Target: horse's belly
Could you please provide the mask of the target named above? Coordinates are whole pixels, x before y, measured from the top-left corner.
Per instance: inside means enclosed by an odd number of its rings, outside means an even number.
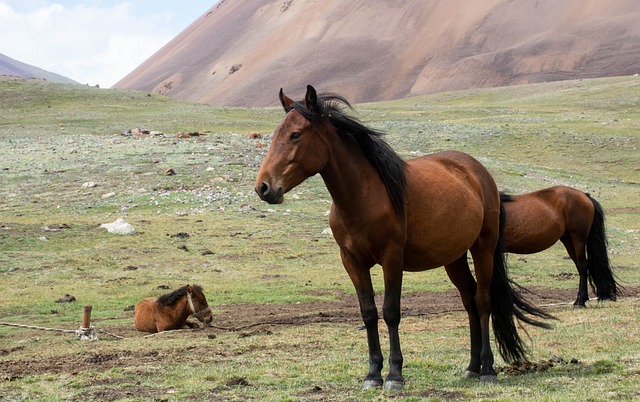
[[[406,247],[404,255],[404,269],[407,271],[417,272],[437,268],[452,263],[463,255],[470,249],[475,239],[462,239],[451,243],[443,244],[425,244],[418,247]]]
[[[542,214],[527,216],[523,216],[512,209],[507,209],[506,214],[507,218],[505,224],[503,237],[506,251],[511,253],[520,254],[530,254],[539,252],[547,249],[554,245],[561,237],[564,232],[564,227],[555,216]]]
[[[487,197],[483,192],[490,191],[478,184],[481,172],[476,171],[481,167],[473,158],[452,153],[452,160],[446,159],[447,153],[440,157],[415,159],[411,161],[407,177],[411,189],[407,211],[407,240],[404,252],[405,271],[417,271],[439,267],[453,262],[461,257],[480,238],[488,210],[494,209],[497,213],[499,206],[497,202],[491,208],[485,204]],[[491,185],[489,190],[494,190],[496,185]]]
[[[438,217],[432,216],[430,220],[409,224],[409,234],[404,252],[405,271],[419,271],[431,269],[443,266],[453,262],[465,254],[479,238],[482,226],[482,213],[476,213],[470,214],[461,210],[456,219],[447,218],[447,222],[439,222]]]
[[[505,241],[505,250],[510,253],[519,254],[532,254],[540,252],[553,246],[557,242],[560,237],[535,239],[534,237],[515,239],[511,238]]]

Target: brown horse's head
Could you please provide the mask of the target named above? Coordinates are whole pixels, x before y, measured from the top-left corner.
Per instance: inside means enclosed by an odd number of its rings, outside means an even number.
[[[331,126],[325,116],[324,104],[319,102],[315,89],[309,84],[304,100],[295,102],[289,98],[280,90],[279,97],[286,114],[285,118],[275,130],[270,148],[264,160],[257,176],[255,190],[261,199],[272,204],[283,203],[284,195],[307,178],[320,172],[326,164],[329,156],[330,148],[328,141],[322,132]]]
[[[201,322],[202,322],[206,325],[210,325],[213,319],[213,315],[205,297],[202,287],[195,285],[186,285],[186,292],[187,290],[186,296],[188,300],[188,304],[192,314]]]

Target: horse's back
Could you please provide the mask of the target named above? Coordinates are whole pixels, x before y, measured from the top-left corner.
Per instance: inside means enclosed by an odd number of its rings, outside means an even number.
[[[508,252],[520,254],[528,254],[540,252],[550,247],[558,241],[567,231],[588,233],[593,217],[593,205],[586,194],[576,189],[565,186],[556,186],[525,194],[512,196],[510,201],[503,203],[506,217],[504,231],[505,247]]]
[[[139,331],[154,333],[158,332],[154,315],[155,304],[156,300],[155,298],[146,298],[138,303],[135,308],[134,315],[134,323],[136,327]]]
[[[426,266],[433,268],[450,263],[458,258],[476,242],[481,233],[495,231],[491,235],[498,239],[499,199],[496,185],[490,174],[479,161],[467,154],[455,151],[445,151],[413,159],[407,161],[407,234],[406,265],[408,270],[421,270]]]
[[[499,208],[496,185],[492,177],[485,167],[477,160],[468,154],[457,151],[443,151],[408,160],[407,174],[409,178],[409,185],[419,197],[427,197],[431,199],[440,192],[449,193],[460,193],[479,201],[484,197],[489,197],[493,203],[492,207]],[[428,190],[427,194],[423,194],[424,190]]]

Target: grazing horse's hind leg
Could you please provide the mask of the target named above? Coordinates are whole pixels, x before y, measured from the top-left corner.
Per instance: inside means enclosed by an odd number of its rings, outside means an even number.
[[[588,263],[586,253],[586,246],[584,241],[578,241],[571,238],[571,236],[565,235],[560,239],[572,260],[576,266],[579,276],[579,282],[577,298],[573,304],[574,308],[586,308],[585,302],[589,301],[588,288]]]
[[[466,252],[462,257],[450,264],[445,266],[446,271],[450,279],[459,291],[464,307],[467,312],[469,320],[471,345],[470,356],[470,362],[464,375],[469,378],[476,378],[480,376],[481,365],[480,356],[482,345],[480,318],[475,304],[476,282],[469,268]]]

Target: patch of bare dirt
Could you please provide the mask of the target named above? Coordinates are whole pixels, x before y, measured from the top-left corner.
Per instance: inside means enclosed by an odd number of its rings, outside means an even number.
[[[221,312],[215,315],[213,328],[184,332],[184,337],[207,336],[213,339],[222,331],[237,331],[240,337],[266,335],[270,335],[275,328],[282,325],[293,326],[301,326],[317,323],[350,323],[354,325],[361,325],[361,319],[355,295],[340,295],[338,301],[319,301],[296,304],[243,304],[218,307]],[[106,352],[96,351],[88,355],[76,356],[67,356],[63,359],[38,359],[15,361],[0,361],[0,381],[10,381],[27,375],[48,373],[57,374],[65,373],[74,374],[87,369],[102,371],[115,367],[137,367],[167,361],[175,362],[190,359],[188,352],[192,349],[188,346],[182,350],[162,351],[152,350],[148,351],[112,350]],[[457,291],[437,292],[419,292],[402,295],[402,317],[428,317],[432,315],[464,310]],[[541,308],[563,304],[570,305],[575,297],[575,289],[533,289],[525,298]],[[114,334],[125,337],[139,337],[143,335],[130,326],[110,326],[108,321],[95,322],[96,326]],[[110,400],[127,397],[127,387],[118,387],[119,395],[86,395],[89,397]],[[624,290],[626,296],[640,296],[640,288],[631,287]],[[221,358],[237,352],[217,350],[216,357]],[[0,349],[0,357],[13,353],[14,349]],[[375,300],[380,307],[382,300],[382,295],[378,295]],[[436,397],[439,392],[435,390],[429,397]],[[147,390],[155,395],[157,390]],[[100,335],[104,338],[109,338],[104,334]]]

